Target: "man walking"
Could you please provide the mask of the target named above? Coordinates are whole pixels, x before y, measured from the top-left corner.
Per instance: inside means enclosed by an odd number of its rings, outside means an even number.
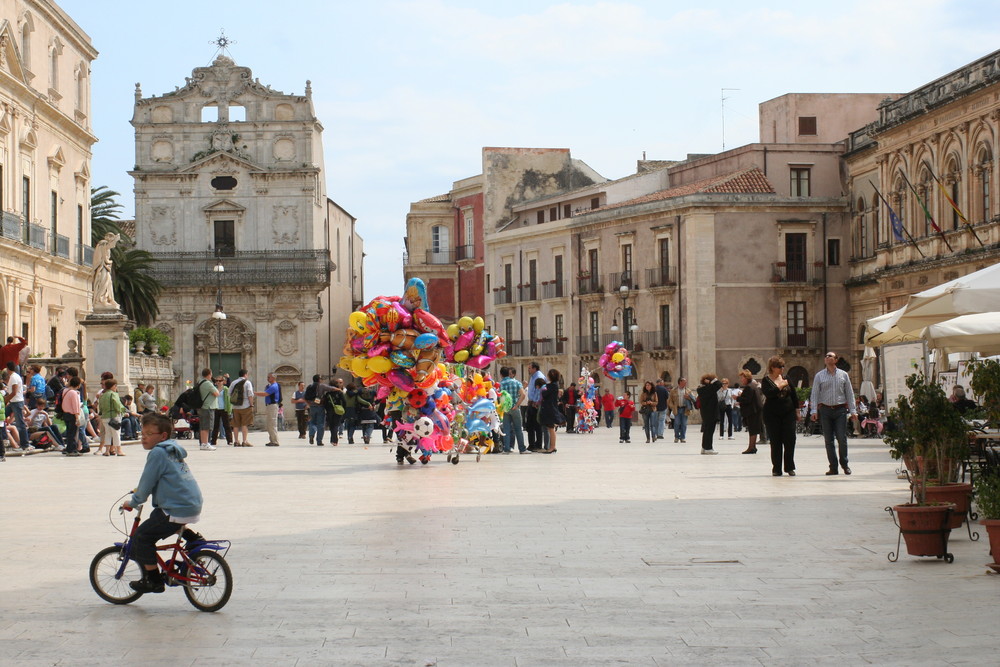
[[[277,426],[278,410],[282,399],[280,386],[277,382],[274,372],[267,375],[267,384],[264,392],[257,392],[256,395],[265,398],[265,412],[266,424],[269,440],[266,446],[279,446]]]
[[[501,379],[500,386],[501,392],[505,391],[512,397],[512,407],[504,414],[503,423],[504,434],[503,439],[503,452],[509,454],[512,450],[512,443],[516,440],[520,455],[530,453],[525,446],[521,415],[521,407],[526,397],[524,387],[513,376],[513,370],[507,366],[500,369]]]
[[[689,412],[693,407],[693,399],[690,391],[687,387],[687,383],[686,378],[678,378],[678,385],[673,391],[669,392],[668,409],[674,413],[674,427],[675,443],[686,443],[686,432]]]
[[[543,449],[548,449],[549,441],[548,429],[544,429],[538,419],[541,402],[541,388],[536,385],[535,380],[540,378],[545,382],[545,376],[541,372],[537,362],[531,362],[528,367],[530,375],[527,385],[526,395],[528,402],[526,411],[525,428],[528,433],[528,450],[533,451],[539,451]]]
[[[654,442],[658,439],[662,439],[665,431],[670,394],[662,378],[658,378],[656,382],[654,389],[657,399],[655,419]]]
[[[254,419],[254,412],[253,403],[255,395],[253,385],[247,376],[248,372],[246,369],[239,369],[238,379],[230,385],[230,394],[233,416],[232,422],[234,434],[234,447],[252,447],[248,440],[248,430]]]
[[[202,379],[198,384],[198,390],[201,401],[198,412],[200,437],[200,449],[204,451],[213,451],[217,448],[210,444],[210,438],[214,422],[215,412],[218,403],[219,389],[213,384],[211,368],[204,368],[201,374]]]
[[[826,475],[838,475],[838,462],[847,476],[852,472],[848,464],[848,450],[846,430],[848,414],[857,419],[857,409],[850,379],[845,371],[837,367],[838,355],[833,352],[828,352],[824,359],[825,368],[816,374],[810,397],[810,405],[815,406],[812,416],[813,421],[820,420],[825,441],[829,466]],[[838,449],[834,448],[834,437],[836,437]]]

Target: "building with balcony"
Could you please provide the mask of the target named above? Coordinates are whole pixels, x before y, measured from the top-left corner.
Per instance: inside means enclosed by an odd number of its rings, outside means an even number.
[[[363,248],[354,217],[326,196],[321,125],[314,113],[309,81],[303,95],[281,93],[253,79],[251,71],[221,54],[209,67],[195,68],[183,87],[161,96],[143,97],[137,84],[133,119],[136,141],[135,193],[137,246],[151,252],[158,261],[154,273],[166,288],[160,299],[160,316],[155,326],[173,336],[175,364],[182,380],[194,378],[203,366],[235,374],[240,367],[250,369],[251,379],[260,384],[270,371],[286,386],[317,373],[327,374],[340,353],[350,311],[361,301]],[[212,315],[224,311],[225,319]]]
[[[897,98],[889,98],[879,105],[877,119],[850,134],[846,159],[851,206],[852,229],[849,261],[852,339],[855,354],[863,349],[864,323],[869,318],[904,306],[909,295],[996,263],[1000,257],[1000,207],[996,200],[1000,186],[997,153],[1000,136],[1000,51],[996,51]],[[894,230],[889,207],[901,223]]]
[[[82,350],[83,332],[78,322],[91,311],[92,281],[90,233],[90,149],[97,140],[90,128],[90,63],[98,56],[89,37],[57,4],[44,0],[6,0],[0,3],[0,342],[13,334],[27,338],[33,354],[55,356],[67,353],[66,341],[75,340]]]

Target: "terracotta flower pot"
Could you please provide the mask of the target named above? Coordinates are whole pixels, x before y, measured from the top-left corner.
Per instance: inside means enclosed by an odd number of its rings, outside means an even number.
[[[906,544],[907,552],[913,556],[932,556],[942,558],[948,557],[947,546],[948,537],[951,531],[950,524],[950,514],[954,509],[954,504],[928,505],[920,505],[909,503],[892,507],[897,517],[899,527]]]
[[[1000,566],[1000,519],[983,519],[979,522],[985,527],[988,534],[990,546],[990,552],[994,565]]]
[[[925,496],[927,503],[951,503],[955,505],[955,509],[950,518],[949,528],[954,529],[960,528],[965,521],[971,505],[972,489],[972,484],[956,484],[934,485],[928,484]]]

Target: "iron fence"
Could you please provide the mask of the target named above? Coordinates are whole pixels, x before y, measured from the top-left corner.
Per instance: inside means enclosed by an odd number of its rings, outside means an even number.
[[[776,347],[782,349],[819,348],[822,343],[822,330],[818,330],[810,327],[800,328],[790,328],[780,327],[776,329]]]
[[[676,285],[675,271],[674,267],[662,266],[645,270],[645,277],[646,285],[651,288],[670,286]]]
[[[221,275],[221,283],[225,285],[324,284],[328,282],[332,266],[327,254],[321,250],[299,250],[295,251],[236,251],[233,257],[217,258],[213,252],[153,253],[155,262],[150,272],[164,286],[194,286],[214,283],[220,278],[213,269],[221,259],[225,270]]]
[[[22,222],[22,218],[16,214],[6,211],[2,211],[2,237],[21,241],[22,233],[21,228]]]

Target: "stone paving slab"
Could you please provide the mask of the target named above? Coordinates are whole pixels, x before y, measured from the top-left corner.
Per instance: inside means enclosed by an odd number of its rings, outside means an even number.
[[[145,458],[139,446],[127,446],[125,458],[36,454],[0,464],[1,524],[8,570],[0,586],[0,664],[33,665],[453,665],[462,666],[607,665],[996,664],[996,608],[1000,579],[986,572],[987,542],[971,542],[964,530],[952,532],[953,564],[905,556],[890,564],[885,555],[896,546],[896,530],[883,507],[907,500],[908,493],[880,440],[851,440],[852,476],[828,477],[821,437],[799,437],[797,477],[772,478],[766,447],[756,456],[740,455],[745,439],[717,442],[720,456],[699,456],[697,443],[618,444],[616,430],[601,429],[592,435],[560,435],[556,455],[464,457],[456,467],[437,456],[428,466],[397,466],[387,445],[311,447],[286,432],[280,448],[265,448],[266,434],[252,434],[253,447],[203,452],[184,440],[207,502],[199,530],[210,537],[231,539],[235,591],[229,604],[215,615],[196,612],[179,590],[147,596],[126,607],[103,603],[91,589],[86,574],[92,556],[118,536],[107,519],[112,506],[137,481]]]

